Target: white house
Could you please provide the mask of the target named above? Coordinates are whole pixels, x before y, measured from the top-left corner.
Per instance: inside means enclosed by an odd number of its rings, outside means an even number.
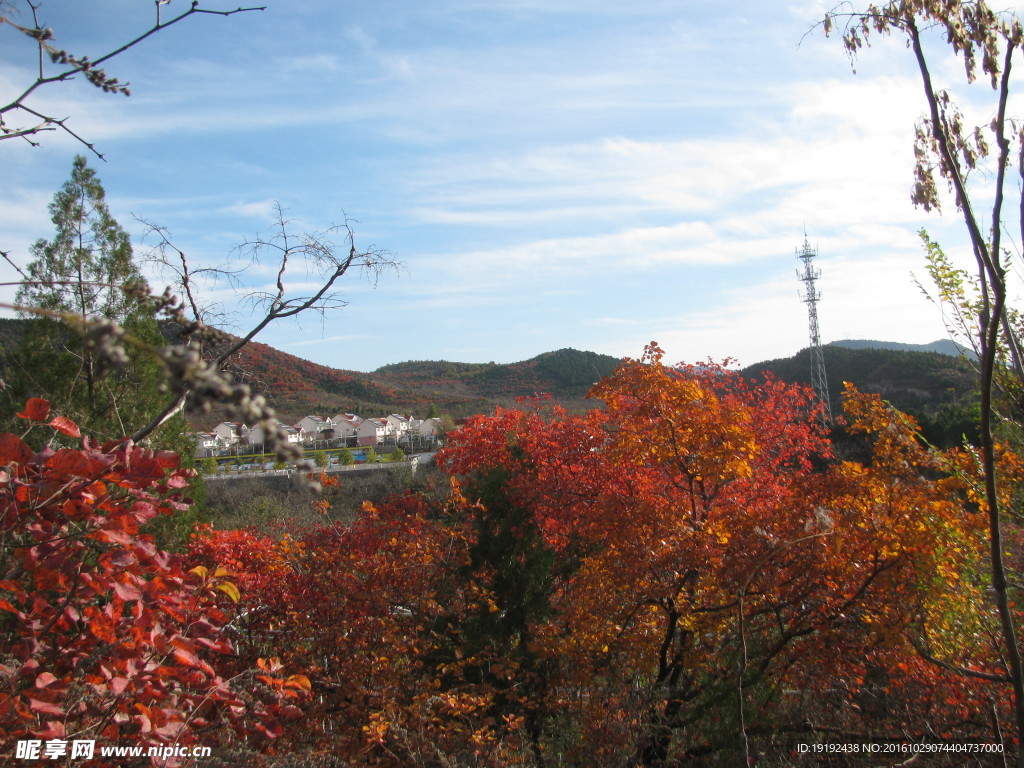
[[[442,432],[441,418],[432,417],[419,422],[416,428],[417,433],[422,436],[435,437]]]
[[[383,441],[390,433],[391,426],[386,419],[364,419],[357,428],[357,433],[358,445],[363,446],[373,446]]]
[[[249,443],[262,445],[266,440],[266,435],[262,426],[258,424],[248,430],[247,434]],[[278,425],[284,430],[288,444],[301,444],[302,440],[300,431],[294,427],[278,422]]]
[[[305,417],[293,426],[300,431],[303,442],[312,442],[318,440],[322,440],[329,439],[335,436],[333,430],[333,424],[331,419],[324,419],[318,416],[309,415]]]
[[[242,441],[243,435],[246,431],[245,425],[232,422],[222,422],[213,428],[213,433],[224,443],[228,445],[233,445]]]
[[[215,456],[219,451],[222,445],[217,434],[210,432],[198,432],[192,434],[196,447],[196,456],[200,458]]]
[[[392,434],[399,438],[403,437],[409,430],[411,419],[398,414],[391,414],[384,418],[390,426]]]
[[[334,437],[343,439],[347,441],[352,438],[356,438],[359,426],[365,419],[351,413],[333,415],[330,420],[334,426]]]

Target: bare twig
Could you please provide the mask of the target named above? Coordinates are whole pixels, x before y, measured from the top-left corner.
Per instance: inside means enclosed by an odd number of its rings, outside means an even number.
[[[192,16],[200,14],[229,16],[240,13],[265,10],[266,6],[239,7],[232,10],[219,10],[200,7],[199,0],[194,0],[187,10],[165,21],[161,17],[161,5],[156,3],[156,20],[154,25],[129,41],[94,59],[76,56],[54,45],[55,35],[52,29],[41,26],[38,12],[41,5],[25,0],[32,14],[32,26],[17,25],[8,15],[0,15],[0,26],[5,24],[32,39],[37,47],[37,72],[35,80],[22,90],[12,101],[0,107],[0,140],[21,138],[38,147],[38,142],[32,138],[46,131],[62,131],[86,147],[99,158],[104,158],[95,146],[68,126],[68,117],[62,118],[40,112],[30,106],[28,100],[46,86],[71,80],[81,74],[96,87],[107,93],[130,95],[129,85],[109,76],[100,66],[131,49],[150,37]],[[14,114],[34,117],[38,121],[14,126],[7,123]],[[46,60],[57,67],[57,72],[47,73]]]
[[[224,399],[244,423],[261,423],[270,433],[278,430],[271,411],[261,397],[253,397],[247,386],[229,381],[225,372],[232,358],[268,326],[276,321],[296,317],[308,312],[321,313],[346,306],[337,284],[354,268],[376,279],[383,271],[397,269],[398,265],[386,252],[373,248],[363,251],[357,250],[350,219],[322,233],[292,236],[282,208],[278,204],[273,236],[246,241],[239,249],[255,261],[276,260],[274,291],[254,291],[242,298],[252,306],[259,307],[261,314],[248,331],[234,338],[219,334],[220,347],[209,360],[204,358],[201,337],[209,330],[204,321],[204,311],[197,299],[195,280],[197,274],[237,281],[238,272],[213,268],[202,270],[191,269],[183,251],[172,244],[166,232],[156,227],[164,257],[169,253],[177,254],[177,262],[164,258],[163,264],[172,266],[178,280],[178,289],[186,298],[192,313],[190,338],[171,352],[161,356],[179,383],[173,387],[173,396],[161,413],[134,433],[133,439],[141,440],[185,408],[187,402],[206,408],[213,399]],[[316,277],[316,289],[311,292],[293,290],[288,271],[296,262]]]

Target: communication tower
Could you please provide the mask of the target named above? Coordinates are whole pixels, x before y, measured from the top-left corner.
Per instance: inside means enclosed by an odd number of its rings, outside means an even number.
[[[808,305],[811,369],[811,386],[824,405],[823,418],[826,424],[830,424],[832,420],[831,408],[826,376],[824,358],[820,339],[817,309],[817,303],[821,298],[821,294],[816,285],[816,281],[821,275],[820,269],[815,269],[812,264],[813,260],[817,255],[817,250],[811,247],[806,232],[802,249],[796,249],[796,257],[802,261],[803,265],[796,273],[805,286],[800,298]]]

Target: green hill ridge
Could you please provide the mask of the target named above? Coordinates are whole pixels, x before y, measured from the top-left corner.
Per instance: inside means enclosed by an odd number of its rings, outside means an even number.
[[[844,382],[853,383],[860,391],[877,394],[897,408],[915,417],[921,425],[924,435],[933,444],[946,446],[959,443],[964,435],[971,437],[976,433],[979,403],[976,393],[977,373],[969,359],[940,352],[911,349],[867,347],[852,348],[830,344],[822,347],[830,400],[834,414],[840,413]],[[805,348],[792,357],[766,361],[744,368],[743,374],[754,377],[769,371],[782,380],[810,385],[811,373],[810,348]]]
[[[547,394],[566,408],[579,411],[595,405],[585,397],[592,385],[615,370],[621,360],[612,356],[568,348],[547,352],[523,361],[507,364],[420,360],[389,364],[371,372],[337,369],[311,362],[255,341],[242,351],[232,366],[238,377],[269,398],[283,421],[293,423],[308,414],[330,416],[346,411],[369,417],[398,412],[423,417],[432,406],[442,414],[456,418],[492,411],[495,406],[513,407],[519,398]],[[970,361],[949,341],[917,346],[864,340],[846,340],[823,346],[832,410],[839,413],[844,381],[852,382],[862,391],[875,393],[919,420],[929,438],[946,445],[971,432],[976,421],[975,372]],[[756,378],[768,371],[784,381],[809,384],[811,368],[809,348],[791,357],[765,361],[743,368],[743,374]],[[2,378],[6,350],[17,344],[22,320],[0,318],[0,374]],[[218,420],[216,412],[195,417],[196,428],[207,427]]]

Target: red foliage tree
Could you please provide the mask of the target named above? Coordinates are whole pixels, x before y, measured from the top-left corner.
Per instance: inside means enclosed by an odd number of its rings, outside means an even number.
[[[483,722],[487,694],[471,684],[443,684],[478,662],[464,657],[450,617],[472,610],[486,598],[458,580],[466,561],[467,540],[448,512],[409,494],[377,506],[367,505],[358,519],[347,527],[315,526],[300,536],[286,536],[276,542],[249,532],[206,531],[195,539],[190,556],[198,561],[233,562],[239,584],[248,585],[248,595],[238,607],[241,613],[239,650],[243,657],[259,654],[266,644],[272,644],[285,664],[303,665],[312,681],[316,702],[290,737],[291,749],[315,751],[328,748],[332,754],[372,765],[418,764],[439,754],[453,755],[498,748],[493,726]],[[243,538],[246,551],[274,553],[267,557],[234,559],[233,553]]]
[[[978,589],[960,589],[956,577],[970,573],[970,553],[978,552],[978,519],[964,513],[948,458],[924,450],[911,423],[870,397],[850,396],[854,428],[870,436],[871,464],[833,460],[811,392],[769,379],[755,384],[717,365],[665,367],[654,344],[641,360],[629,361],[592,391],[607,407],[583,416],[506,412],[475,422],[457,436],[445,458],[454,473],[467,478],[499,466],[508,471],[507,490],[514,503],[529,510],[554,549],[572,545],[572,559],[551,568],[552,619],[531,629],[537,653],[557,667],[547,689],[574,694],[548,697],[545,706],[582,726],[581,754],[610,749],[607,759],[657,764],[687,755],[749,749],[752,736],[786,729],[814,739],[833,730],[882,738],[921,737],[931,731],[990,737],[991,685],[927,661],[920,651],[923,616],[981,615]],[[992,647],[979,640],[990,617],[977,620],[970,644],[994,681]],[[948,625],[931,640],[946,648],[958,641]],[[886,707],[871,709],[861,701],[888,697]],[[608,740],[608,722],[619,724],[619,738]]]
[[[280,732],[279,716],[293,714],[287,701],[304,696],[302,681],[282,679],[269,672],[228,681],[214,667],[234,649],[224,632],[228,616],[217,606],[217,595],[238,599],[237,586],[224,579],[224,572],[198,568],[186,572],[180,558],[158,550],[151,537],[139,533],[140,526],[157,516],[185,509],[188,503],[181,496],[193,471],[180,469],[174,453],[148,451],[127,440],[100,446],[85,438],[80,449],[47,447],[36,453],[18,435],[2,434],[0,442],[0,743],[26,738],[95,739],[103,743],[154,745],[212,744],[231,738],[228,733],[274,736]],[[34,398],[21,415],[37,425],[49,420],[49,404]],[[47,424],[68,436],[79,437],[76,425],[58,416]]]

